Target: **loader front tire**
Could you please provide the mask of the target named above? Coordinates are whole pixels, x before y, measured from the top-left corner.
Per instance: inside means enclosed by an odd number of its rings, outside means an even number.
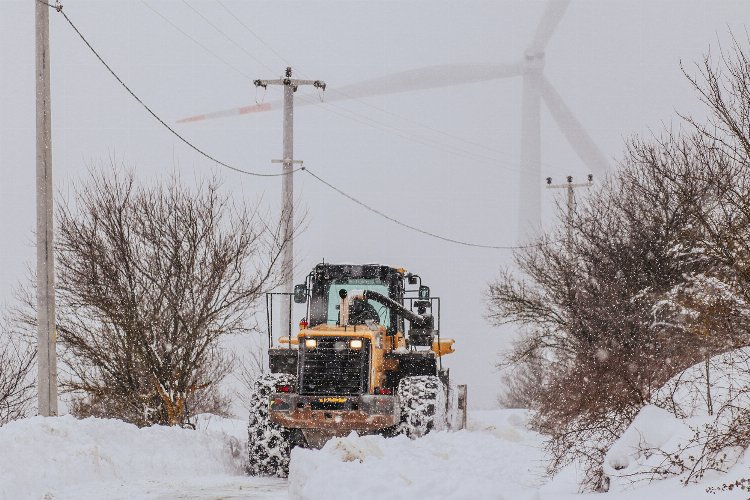
[[[397,391],[401,415],[399,432],[413,439],[423,436],[433,430],[442,430],[445,425],[445,389],[438,376],[413,376],[401,379]]]
[[[255,383],[249,402],[250,410],[248,426],[248,456],[247,471],[250,476],[268,476],[287,477],[289,468],[290,448],[290,431],[269,420],[269,400],[277,385],[294,385],[297,377],[287,374],[275,374],[263,374]]]

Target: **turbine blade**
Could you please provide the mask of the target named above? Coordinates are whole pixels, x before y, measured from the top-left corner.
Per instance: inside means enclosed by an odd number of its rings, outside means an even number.
[[[235,108],[204,114],[183,118],[176,121],[176,123],[186,123],[226,117],[254,113],[263,112],[278,108],[280,103],[279,101],[252,105]]]
[[[602,174],[608,169],[609,163],[605,156],[597,146],[548,80],[542,75],[542,96],[556,123],[581,160],[591,169],[592,173]]]
[[[324,101],[328,102],[391,94],[472,83],[522,75],[522,61],[508,64],[455,64],[428,66],[392,74],[339,87],[328,86]],[[229,109],[180,119],[176,123],[186,123],[267,111],[280,108],[280,101]],[[296,99],[295,106],[314,104],[314,100]]]
[[[539,53],[543,53],[549,40],[554,32],[571,0],[548,0],[546,8],[538,25],[533,39],[527,51],[533,54]]]
[[[329,87],[331,93],[326,96],[326,101],[343,100],[429,89],[486,81],[522,75],[522,63],[518,61],[510,64],[453,64],[429,66],[395,73],[381,77],[338,87]]]

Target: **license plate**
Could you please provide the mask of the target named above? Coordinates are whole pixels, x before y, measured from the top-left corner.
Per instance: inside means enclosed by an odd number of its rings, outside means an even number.
[[[321,403],[342,403],[346,402],[347,399],[342,397],[323,397],[318,400]]]

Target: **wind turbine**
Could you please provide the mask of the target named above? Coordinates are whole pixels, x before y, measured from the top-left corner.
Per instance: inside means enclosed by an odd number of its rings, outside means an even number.
[[[608,161],[544,74],[545,56],[546,47],[571,0],[549,0],[531,42],[519,60],[505,64],[466,63],[425,66],[339,87],[328,86],[327,102],[346,100],[460,85],[520,76],[522,83],[522,99],[519,210],[519,242],[539,231],[541,227],[541,194],[543,186],[541,172],[541,102],[543,101],[566,139],[592,173],[602,174],[608,168]],[[177,123],[182,123],[275,110],[281,108],[281,100],[224,110],[180,119]],[[315,103],[313,99],[299,102],[298,106]]]

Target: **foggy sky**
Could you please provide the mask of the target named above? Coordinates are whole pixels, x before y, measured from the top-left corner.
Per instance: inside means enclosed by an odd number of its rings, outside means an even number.
[[[224,2],[258,37],[250,33],[214,1],[188,1],[245,50],[228,41],[182,2],[149,0],[149,4],[229,64],[206,52],[139,1],[65,1],[64,10],[131,88],[167,120],[262,101],[250,81],[255,78],[277,78],[289,61],[303,77],[325,80],[330,88],[424,65],[466,62],[497,63],[519,59],[530,40],[546,3],[523,1],[303,1]],[[295,112],[295,157],[337,186],[405,222],[452,238],[495,245],[515,245],[520,131],[520,78],[439,89],[300,108]],[[676,120],[675,109],[702,117],[703,111],[679,68],[681,59],[688,70],[710,48],[716,52],[730,28],[744,36],[750,12],[746,1],[627,1],[573,0],[546,49],[545,74],[614,166],[621,153],[624,140],[634,134],[646,134]],[[307,214],[307,228],[296,241],[297,283],[319,261],[378,262],[416,271],[443,301],[442,335],[455,338],[457,353],[446,359],[456,380],[470,383],[469,403],[475,408],[492,406],[498,391],[497,354],[511,343],[514,328],[492,328],[485,320],[484,290],[500,268],[511,263],[511,252],[467,248],[435,240],[400,227],[367,212],[305,175],[295,176],[296,197]],[[53,166],[59,197],[69,196],[71,183],[84,176],[88,167],[116,161],[132,167],[144,181],[176,173],[189,182],[218,173],[233,196],[253,204],[260,196],[270,211],[275,210],[281,187],[281,178],[258,179],[223,170],[187,148],[140,108],[91,54],[58,13],[50,11]],[[35,179],[34,0],[0,0],[0,300],[11,301],[11,288],[34,262]],[[279,167],[269,161],[281,155],[281,112],[176,126],[179,132],[220,160],[250,170],[272,172]],[[583,179],[588,172],[542,108],[542,177]],[[545,224],[554,225],[554,192],[543,192]],[[280,98],[280,89],[268,88],[266,101]]]

